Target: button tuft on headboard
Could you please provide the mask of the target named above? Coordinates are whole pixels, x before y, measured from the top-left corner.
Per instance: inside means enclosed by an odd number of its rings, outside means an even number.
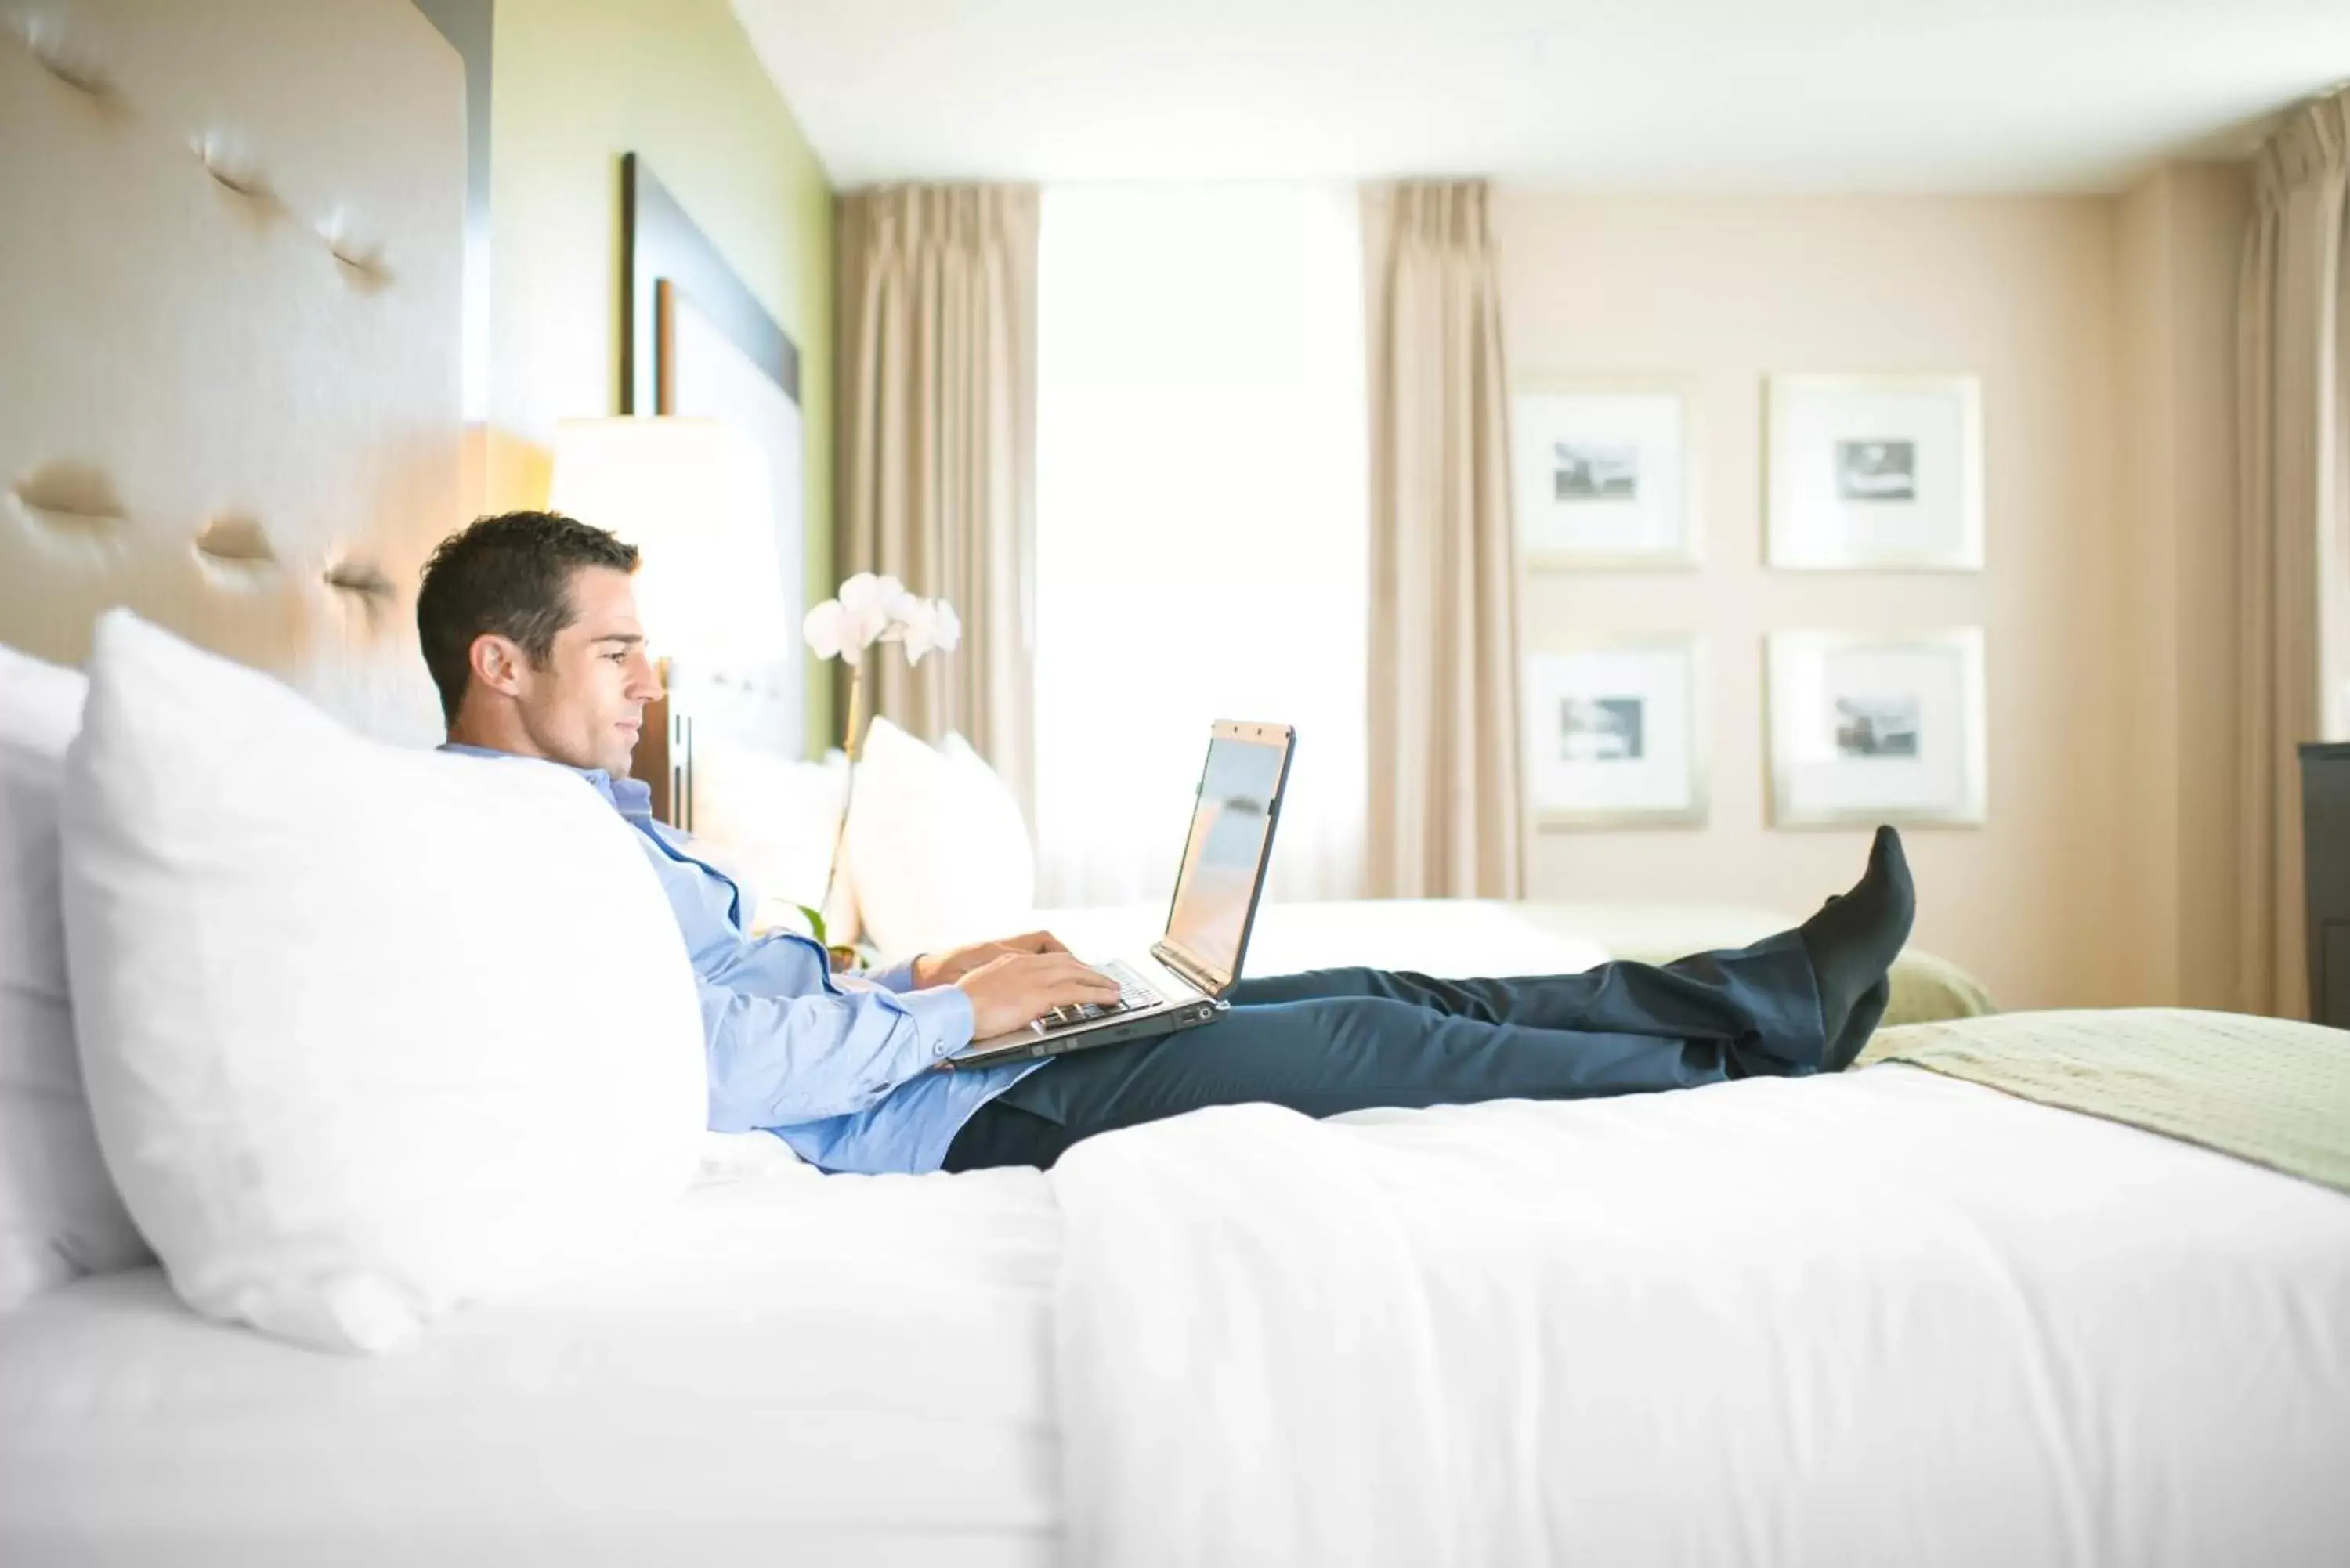
[[[317,231],[349,281],[370,291],[387,286],[393,278],[385,260],[385,249],[380,241],[365,237],[352,227],[339,211],[318,225]]]
[[[369,601],[371,607],[388,604],[396,595],[394,585],[380,569],[363,561],[343,561],[329,566],[322,576],[327,585],[343,593]]]
[[[127,513],[106,475],[93,465],[62,462],[45,464],[10,487],[5,495],[33,540],[55,556],[80,559],[88,566],[104,568],[126,554],[131,539]]]
[[[37,64],[61,83],[110,105],[119,103],[118,88],[87,44],[53,26],[45,26],[39,18],[31,18],[22,31],[25,43]]]
[[[105,531],[125,523],[127,513],[105,474],[94,466],[71,461],[44,464],[12,487],[16,498],[29,514],[53,528]]]
[[[276,551],[257,520],[244,514],[227,514],[212,519],[195,538],[194,547],[208,566],[245,574],[259,572],[275,566],[277,561]]]
[[[220,185],[257,203],[273,208],[278,204],[276,194],[259,171],[257,162],[251,155],[219,136],[208,134],[199,139],[193,148],[207,171]]]

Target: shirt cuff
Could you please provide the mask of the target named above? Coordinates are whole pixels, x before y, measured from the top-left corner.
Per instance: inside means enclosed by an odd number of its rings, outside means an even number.
[[[970,1044],[972,1041],[975,1021],[968,996],[959,987],[949,985],[900,993],[894,1000],[912,1022],[931,1061],[941,1061]]]
[[[865,971],[863,978],[884,990],[902,994],[916,992],[915,969],[920,955],[886,970]]]

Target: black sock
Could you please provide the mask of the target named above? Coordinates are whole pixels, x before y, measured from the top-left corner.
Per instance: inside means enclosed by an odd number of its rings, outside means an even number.
[[[1910,933],[1915,913],[1914,888],[1898,833],[1888,826],[1877,829],[1866,872],[1849,892],[1832,900],[1799,928],[1799,935],[1814,975],[1826,1047],[1823,1070],[1838,1070],[1866,1044],[1887,1000],[1887,974]],[[1846,1053],[1835,1069],[1827,1066],[1840,1050]]]
[[[1868,1044],[1881,1022],[1889,1002],[1889,976],[1864,992],[1848,1014],[1842,1029],[1831,1038],[1819,1067],[1822,1073],[1846,1072]]]

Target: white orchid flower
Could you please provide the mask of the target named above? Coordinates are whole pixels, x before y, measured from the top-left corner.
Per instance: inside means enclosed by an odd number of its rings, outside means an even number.
[[[938,651],[951,651],[959,646],[962,626],[959,617],[951,603],[942,597],[930,602],[933,616],[931,632],[931,644]]]
[[[854,663],[863,650],[883,638],[892,623],[889,610],[883,605],[869,605],[846,612],[850,652],[846,656]]]
[[[901,582],[893,576],[880,576],[868,572],[861,572],[854,575],[841,584],[837,597],[843,607],[853,614],[879,608],[886,614],[894,608],[906,591]]]
[[[926,599],[912,593],[894,576],[858,573],[842,583],[837,597],[812,607],[804,621],[804,636],[817,659],[837,658],[853,666],[859,664],[863,651],[878,640],[903,644],[910,662],[917,665],[929,652],[951,650],[959,645],[962,629],[960,618],[946,599]]]
[[[809,611],[804,622],[804,637],[818,659],[837,658],[853,666],[859,663],[863,651],[880,637],[889,624],[886,612],[872,605],[861,609],[850,609],[837,598],[822,602]]]
[[[910,596],[899,608],[898,624],[894,627],[895,639],[902,643],[910,665],[918,665],[925,655],[938,646],[936,639],[937,621],[934,602]]]
[[[827,659],[841,656],[846,649],[847,629],[845,610],[837,598],[824,601],[808,611],[804,622],[804,636],[809,647],[818,659]]]
[[[820,658],[838,657],[852,666],[859,662],[864,649],[884,636],[891,626],[895,607],[906,592],[898,578],[866,572],[856,574],[841,584],[837,597],[811,610],[807,628],[810,645]]]

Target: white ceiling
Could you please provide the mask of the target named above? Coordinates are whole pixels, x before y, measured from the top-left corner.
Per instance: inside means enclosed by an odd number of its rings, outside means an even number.
[[[1098,180],[1334,178],[1477,173],[1521,183],[1616,191],[2068,191],[2116,189],[2160,157],[2241,153],[2274,110],[2350,76],[2350,0],[733,0],[746,30],[835,182],[845,186],[906,178]]]

